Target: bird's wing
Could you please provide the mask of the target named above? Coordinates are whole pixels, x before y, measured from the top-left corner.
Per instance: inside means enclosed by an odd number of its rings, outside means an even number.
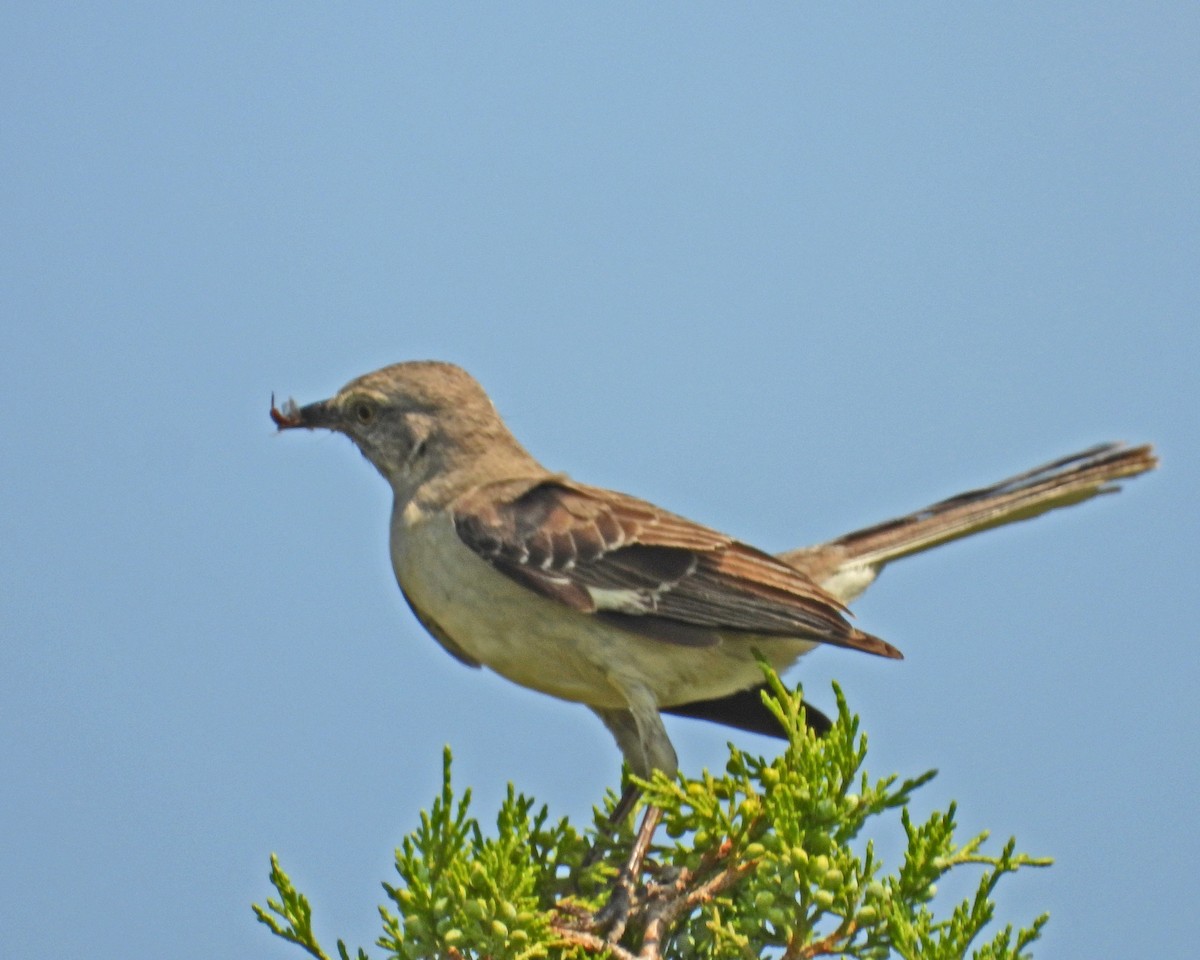
[[[791,637],[843,646],[893,658],[901,656],[894,647],[851,626],[843,615],[845,608],[809,577],[761,551],[633,497],[553,478],[534,483],[495,483],[473,491],[452,505],[455,528],[463,543],[502,573],[532,590],[584,613],[603,617],[626,629],[667,642],[692,645],[716,643],[718,631]]]

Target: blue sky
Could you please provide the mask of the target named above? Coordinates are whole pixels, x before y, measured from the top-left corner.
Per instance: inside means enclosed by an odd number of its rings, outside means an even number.
[[[0,936],[8,955],[297,957],[252,920],[273,850],[314,900],[319,932],[369,945],[392,850],[436,791],[444,742],[487,815],[510,781],[577,818],[616,780],[618,753],[592,715],[460,667],[419,630],[394,587],[386,553],[387,487],[342,438],[273,434],[268,397],[324,398],[353,376],[404,358],[452,359],[477,375],[526,445],[550,467],[650,498],[773,551],[817,541],[1107,439],[1157,442],[1164,468],[1115,496],[895,565],[856,607],[860,624],[906,651],[900,664],[825,649],[791,673],[821,705],[838,678],[871,735],[873,773],[942,771],[920,797],[926,809],[958,799],[964,831],[987,828],[1059,863],[1008,885],[1001,911],[1010,920],[1052,911],[1040,956],[1100,956],[1131,942],[1146,956],[1191,956],[1200,749],[1196,507],[1200,277],[1200,15],[1192,4],[827,5],[45,4],[0,9],[0,310],[6,333],[0,360],[0,576]],[[722,763],[727,732],[680,719],[670,726],[687,771]]]

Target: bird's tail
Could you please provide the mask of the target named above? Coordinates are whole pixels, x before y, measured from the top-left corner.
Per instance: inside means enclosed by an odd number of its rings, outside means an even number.
[[[886,563],[984,530],[1033,517],[1119,489],[1115,482],[1156,468],[1158,461],[1150,445],[1128,447],[1120,443],[1108,443],[1062,458],[984,488],[969,491],[941,501],[916,512],[847,534],[826,543],[781,554],[780,559],[806,573],[845,603],[860,595]]]

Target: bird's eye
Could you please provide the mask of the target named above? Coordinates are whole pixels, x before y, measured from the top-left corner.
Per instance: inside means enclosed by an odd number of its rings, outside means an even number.
[[[370,424],[374,420],[375,414],[375,409],[373,405],[365,401],[361,401],[356,403],[353,409],[354,416],[358,423],[365,426]]]

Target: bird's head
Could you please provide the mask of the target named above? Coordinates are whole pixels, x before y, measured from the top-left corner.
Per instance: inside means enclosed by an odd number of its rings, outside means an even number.
[[[435,361],[415,361],[391,365],[352,380],[329,399],[300,406],[290,399],[279,409],[272,402],[271,417],[279,429],[327,429],[347,435],[392,486],[398,497],[406,501],[426,482],[462,472],[462,467],[504,451],[529,457],[510,434],[483,388],[465,371],[452,364]]]

